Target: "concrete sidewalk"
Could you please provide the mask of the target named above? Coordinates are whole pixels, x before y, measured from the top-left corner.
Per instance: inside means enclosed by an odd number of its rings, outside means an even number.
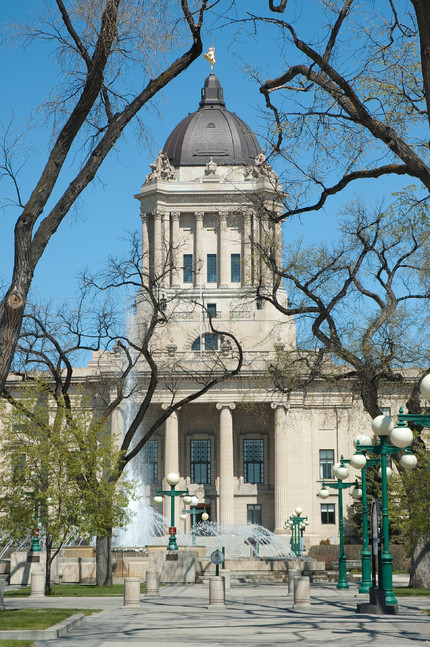
[[[369,597],[359,594],[356,584],[346,591],[337,591],[335,584],[311,584],[311,607],[301,610],[293,609],[293,600],[285,585],[275,584],[253,585],[247,584],[233,586],[226,594],[226,609],[208,608],[208,585],[188,585],[173,585],[161,587],[159,599],[142,597],[141,608],[122,609],[122,598],[94,598],[6,599],[6,608],[35,607],[102,608],[103,612],[85,620],[83,625],[61,639],[36,641],[37,647],[144,647],[199,647],[203,644],[218,647],[250,646],[259,647],[300,644],[308,647],[320,645],[354,647],[363,645],[395,647],[430,647],[430,618],[422,613],[421,609],[430,608],[430,598],[399,598],[400,611],[398,616],[359,615],[355,612],[357,602],[366,601]]]

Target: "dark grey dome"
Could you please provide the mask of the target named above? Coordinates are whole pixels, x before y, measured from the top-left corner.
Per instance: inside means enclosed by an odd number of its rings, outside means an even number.
[[[247,124],[234,113],[226,110],[219,79],[212,73],[205,81],[199,110],[190,114],[177,125],[168,138],[163,149],[173,167],[186,166],[205,166],[211,159],[218,164],[225,165],[252,165],[257,155],[261,153],[261,149],[255,136]]]

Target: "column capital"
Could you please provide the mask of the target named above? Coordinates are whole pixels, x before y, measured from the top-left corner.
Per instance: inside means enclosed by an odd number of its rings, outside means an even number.
[[[152,211],[152,214],[155,219],[160,219],[165,215],[165,211],[164,210],[156,209]]]
[[[282,408],[286,411],[288,411],[290,407],[291,406],[287,403],[281,403],[271,402],[271,408],[274,410]]]
[[[161,405],[161,409],[165,411],[172,405],[168,403],[162,403]],[[177,410],[172,411],[170,415],[170,417],[176,416],[179,410],[180,409],[175,409]]]
[[[203,220],[205,212],[203,211],[196,211],[194,215],[195,215],[196,220]]]
[[[170,214],[172,218],[172,220],[179,220],[181,211],[171,211]]]
[[[236,408],[236,404],[234,403],[216,403],[216,407],[219,411],[220,410],[224,408],[228,408],[232,410],[233,410]]]

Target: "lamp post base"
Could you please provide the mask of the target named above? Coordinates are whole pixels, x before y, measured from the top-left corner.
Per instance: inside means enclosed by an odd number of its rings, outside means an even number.
[[[399,610],[398,604],[386,604],[385,597],[385,591],[381,589],[370,588],[369,595],[369,603],[361,603],[357,604],[357,613],[381,615],[397,615]]]

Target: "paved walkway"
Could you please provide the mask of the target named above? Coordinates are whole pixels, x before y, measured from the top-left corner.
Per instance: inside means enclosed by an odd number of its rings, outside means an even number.
[[[173,585],[162,587],[159,598],[142,598],[141,608],[122,608],[122,598],[72,598],[28,599],[6,598],[6,608],[45,606],[55,607],[100,608],[104,611],[85,620],[84,624],[65,637],[49,641],[36,641],[36,647],[199,647],[203,644],[215,647],[262,647],[299,644],[307,647],[318,646],[332,647],[337,646],[354,647],[367,645],[378,647],[430,647],[430,617],[422,613],[421,609],[430,608],[430,598],[399,598],[400,612],[397,616],[360,615],[355,612],[357,602],[368,601],[368,596],[360,595],[355,584],[348,591],[338,591],[334,584],[311,584],[311,606],[302,610],[293,609],[293,601],[285,585],[233,585],[226,594],[226,609],[208,608],[208,584],[196,585]]]

